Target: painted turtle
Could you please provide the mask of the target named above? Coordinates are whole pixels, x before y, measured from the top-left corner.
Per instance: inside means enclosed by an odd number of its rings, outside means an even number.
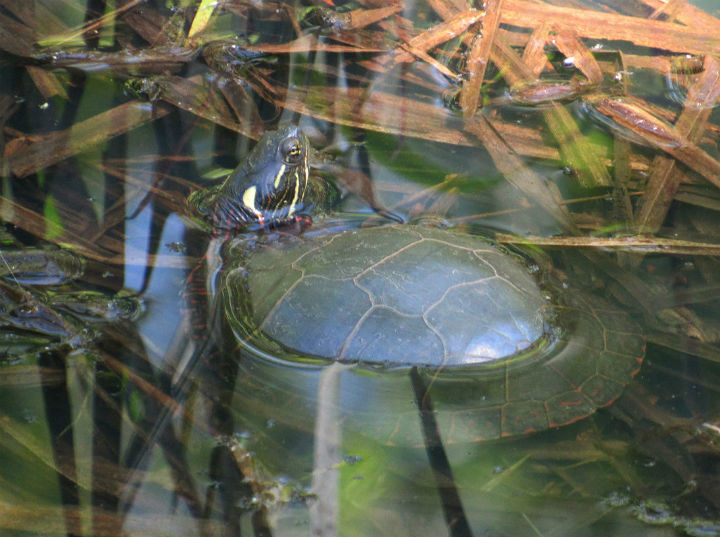
[[[315,411],[319,375],[330,361],[353,365],[343,372],[339,405],[349,426],[390,444],[422,444],[417,425],[417,413],[407,376],[408,369],[416,367],[426,376],[441,432],[446,441],[477,441],[524,434],[574,422],[616,399],[640,367],[644,354],[644,339],[638,326],[624,313],[599,300],[537,280],[520,257],[506,253],[484,237],[414,225],[389,225],[330,233],[319,228],[303,234],[228,239],[219,250],[222,268],[213,272],[207,282],[214,298],[211,316],[215,334],[226,352],[239,353],[249,383],[242,395],[255,413],[271,412],[272,420],[298,423]],[[287,138],[305,138],[294,128],[267,134],[258,146],[261,151],[288,146]],[[275,184],[283,185],[282,199],[298,200],[286,193],[298,191],[282,166],[265,174]],[[262,212],[256,196],[248,196],[237,173],[233,178],[239,202],[247,205],[244,215]],[[250,189],[271,192],[271,185],[256,185],[257,174],[250,174]],[[276,212],[280,207],[270,192],[263,200]],[[257,162],[269,162],[252,155]]]

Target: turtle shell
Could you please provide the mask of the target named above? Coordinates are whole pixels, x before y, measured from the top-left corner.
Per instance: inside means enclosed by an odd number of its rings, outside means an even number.
[[[343,373],[340,407],[356,428],[388,443],[422,444],[406,370],[415,366],[426,375],[442,434],[447,441],[475,441],[524,434],[574,422],[617,398],[639,368],[644,354],[644,339],[638,326],[626,314],[593,297],[540,284],[519,257],[506,253],[482,237],[445,230],[406,225],[353,230],[326,236],[296,237],[251,247],[241,241],[228,242],[223,252],[224,269],[217,274],[216,318],[222,320],[220,335],[228,351],[238,352],[252,382],[267,394],[278,393],[273,420],[286,413],[289,420],[298,420],[299,408],[314,409],[319,375],[329,361],[351,365]]]

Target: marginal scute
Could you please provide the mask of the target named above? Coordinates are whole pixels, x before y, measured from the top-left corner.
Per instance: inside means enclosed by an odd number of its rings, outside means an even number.
[[[557,371],[549,367],[534,367],[530,375],[526,369],[519,369],[511,373],[508,377],[506,391],[508,400],[520,400],[530,397],[541,400],[546,400],[560,393],[572,391],[574,387],[568,380],[557,373]]]
[[[542,400],[534,400],[516,401],[508,402],[502,409],[502,436],[516,436],[533,432],[544,430],[549,427],[549,422],[544,403]]]
[[[571,391],[560,393],[552,397],[548,398],[545,405],[547,409],[549,425],[552,427],[565,425],[587,416],[593,412],[596,407],[584,393]]]
[[[612,332],[606,329],[606,347],[609,352],[622,355],[631,354],[639,356],[644,354],[644,349],[645,343],[644,338],[640,337],[638,332],[633,333],[621,332]],[[628,331],[627,326],[622,329]]]
[[[556,353],[547,360],[547,367],[555,371],[558,375],[565,379],[574,390],[587,381],[588,377],[596,374],[595,364],[587,360],[573,358],[583,356],[594,356],[595,352],[580,344],[571,340],[563,344],[558,346]]]
[[[609,378],[599,374],[591,377],[581,386],[581,392],[598,407],[607,405],[616,399],[620,394],[622,390],[623,384],[618,383]],[[612,396],[607,395],[612,393]]]
[[[605,352],[595,359],[597,359],[597,370],[598,374],[613,380],[619,384],[626,383],[628,378],[630,378],[636,373],[640,366],[640,362],[636,360],[627,360],[628,355]]]
[[[478,442],[496,439],[502,436],[501,424],[502,420],[500,407],[479,408],[478,407],[465,408],[459,409],[451,413],[450,419],[441,421],[440,431],[443,439],[449,442]]]

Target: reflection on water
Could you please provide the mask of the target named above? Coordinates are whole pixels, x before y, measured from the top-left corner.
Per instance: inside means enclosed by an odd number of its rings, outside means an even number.
[[[233,3],[207,7],[209,18],[196,17],[196,6],[169,9],[164,3],[129,4],[101,19],[83,4],[36,1],[30,11],[7,3],[0,8],[2,161],[3,276],[0,297],[0,535],[718,535],[718,245],[718,14],[711,3],[586,1],[583,7],[557,2],[490,1],[484,17],[457,2],[343,3],[310,14],[311,3]],[[315,175],[338,183],[343,198],[305,233],[380,225],[399,219],[480,233],[531,259],[537,277],[559,282],[567,297],[587,296],[588,304],[543,327],[549,338],[582,357],[562,372],[566,379],[598,371],[593,392],[602,408],[593,414],[567,393],[553,401],[553,383],[538,375],[522,380],[523,409],[507,403],[514,374],[494,371],[494,383],[421,369],[414,372],[340,366],[337,375],[309,360],[292,366],[245,355],[221,321],[222,312],[202,290],[210,234],[189,216],[185,201],[189,192],[215,184],[261,136],[283,123],[299,124],[318,150],[311,162]],[[65,279],[51,263],[28,270],[16,258],[38,254],[47,261],[65,251],[84,261]],[[637,325],[646,336],[645,360],[629,386],[606,394],[607,385],[627,383],[642,354]],[[271,340],[263,350],[276,358],[289,351]],[[136,304],[132,315],[122,315],[115,297]],[[549,409],[559,416],[538,428],[536,418]],[[590,330],[592,316],[604,320],[599,332]],[[566,319],[586,329],[567,331]]]

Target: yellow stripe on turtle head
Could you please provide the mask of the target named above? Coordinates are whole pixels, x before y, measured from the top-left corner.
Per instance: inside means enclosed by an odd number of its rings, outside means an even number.
[[[274,183],[274,187],[276,190],[279,186],[282,178],[285,172],[286,166],[285,164],[282,164],[277,175],[276,175]]]
[[[306,188],[307,188],[309,181],[309,169],[308,162],[309,161],[305,160],[303,170],[304,168],[304,181],[302,186],[302,190],[300,194],[300,199],[304,198]]]
[[[259,219],[257,220],[262,220],[262,213],[256,208],[255,203],[257,188],[256,186],[252,186],[247,188],[243,194],[242,199],[243,205],[251,211]]]
[[[288,216],[292,216],[294,214],[296,206],[298,199],[300,187],[299,183],[300,181],[298,173],[296,168],[294,171],[294,189],[293,198],[289,207]]]

